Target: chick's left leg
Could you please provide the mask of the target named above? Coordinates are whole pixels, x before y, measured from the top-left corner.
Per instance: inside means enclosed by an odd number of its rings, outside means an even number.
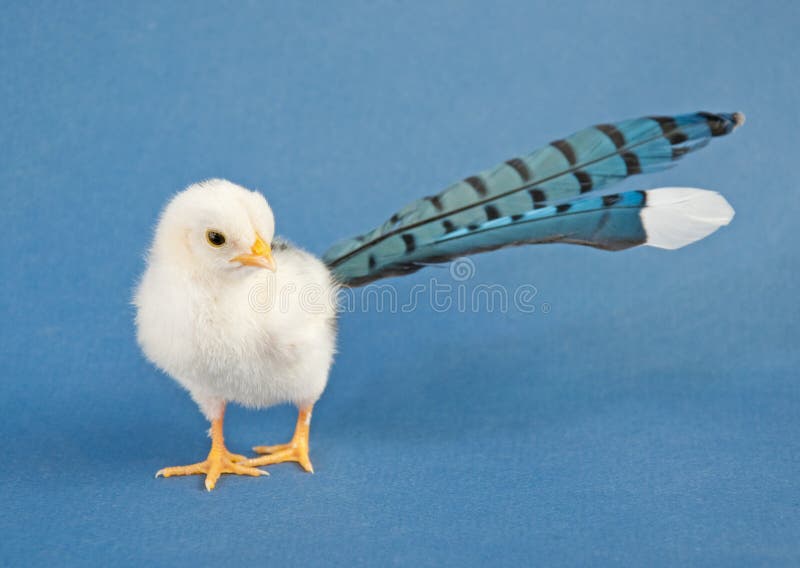
[[[272,446],[257,446],[252,449],[258,454],[267,454],[260,457],[244,460],[241,464],[247,466],[256,467],[292,461],[297,462],[305,471],[313,473],[313,468],[309,458],[309,432],[313,406],[302,407],[299,411],[295,432],[292,439],[289,443]]]
[[[167,467],[156,472],[156,477],[164,477],[206,474],[205,486],[208,491],[214,489],[217,481],[222,473],[255,476],[267,475],[267,472],[241,464],[246,460],[245,456],[234,454],[228,451],[224,443],[223,432],[224,408],[219,419],[212,420],[211,429],[212,447],[205,461],[186,466]]]

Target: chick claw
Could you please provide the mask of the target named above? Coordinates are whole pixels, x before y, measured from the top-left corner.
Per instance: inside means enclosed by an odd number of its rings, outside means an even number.
[[[225,450],[218,450],[213,447],[206,460],[191,465],[170,467],[162,469],[156,473],[156,477],[166,477],[206,474],[205,486],[208,491],[213,490],[221,474],[230,474],[256,476],[269,475],[268,472],[244,465],[246,457],[238,454],[234,454]]]
[[[313,467],[310,461],[308,453],[308,444],[303,440],[294,440],[290,443],[271,446],[257,446],[252,449],[259,454],[267,454],[260,457],[245,460],[242,464],[246,466],[257,467],[293,461],[298,463],[306,472],[314,473]]]

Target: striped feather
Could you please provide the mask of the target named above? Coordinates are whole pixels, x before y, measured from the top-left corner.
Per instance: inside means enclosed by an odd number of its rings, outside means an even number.
[[[586,193],[603,189],[631,175],[663,169],[690,152],[703,146],[713,137],[728,134],[744,120],[741,114],[694,113],[672,117],[649,117],[590,127],[524,156],[509,160],[498,166],[457,183],[438,194],[411,203],[372,232],[335,244],[323,257],[342,282],[351,285],[417,270],[426,263],[443,261],[456,256],[520,243],[570,242],[614,250],[641,244],[642,235],[638,212],[645,204],[635,204],[636,195],[645,196],[645,192],[629,192],[606,198],[580,199]],[[619,202],[605,203],[614,197]]]

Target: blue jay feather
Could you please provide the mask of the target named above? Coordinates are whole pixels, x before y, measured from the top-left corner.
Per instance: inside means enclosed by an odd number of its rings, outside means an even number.
[[[324,253],[323,258],[340,282],[347,285],[360,285],[380,278],[416,271],[428,263],[442,262],[457,256],[525,243],[575,243],[608,250],[619,250],[644,243],[646,236],[638,212],[646,206],[647,192],[630,192],[594,198],[584,194],[603,191],[628,176],[662,170],[689,153],[706,145],[712,138],[730,133],[744,118],[739,114],[697,112],[685,115],[647,117],[589,127],[523,156],[518,157],[452,185],[438,194],[415,201],[393,215],[381,226],[365,234],[339,242]]]

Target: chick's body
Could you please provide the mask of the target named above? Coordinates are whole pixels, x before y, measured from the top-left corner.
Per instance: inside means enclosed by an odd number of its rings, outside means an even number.
[[[231,279],[222,287],[166,263],[152,262],[144,275],[137,293],[139,341],[147,357],[187,389],[210,420],[219,417],[223,401],[229,401],[252,407],[264,407],[290,402],[300,407],[314,404],[324,390],[335,347],[335,313],[331,299],[336,288],[325,265],[309,253],[280,242],[273,249],[273,256],[280,269],[274,273],[245,268],[250,274]]]

